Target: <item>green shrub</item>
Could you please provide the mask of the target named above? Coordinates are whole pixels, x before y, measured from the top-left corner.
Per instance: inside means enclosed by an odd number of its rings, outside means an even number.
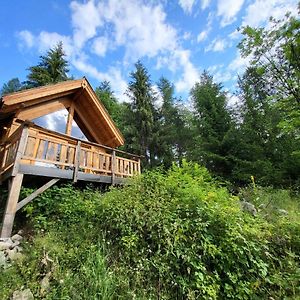
[[[260,299],[268,294],[281,297],[295,294],[296,290],[281,287],[284,277],[275,278],[278,261],[289,259],[291,273],[296,270],[298,256],[291,257],[290,253],[283,251],[279,260],[276,256],[278,252],[277,245],[273,245],[275,236],[283,234],[275,231],[274,226],[260,217],[256,218],[241,212],[238,198],[231,195],[212,180],[206,169],[184,162],[182,168],[175,166],[165,175],[158,172],[150,172],[137,179],[130,185],[122,189],[115,189],[105,195],[96,212],[99,226],[112,244],[113,255],[128,269],[133,286],[151,287],[166,298],[211,299]],[[292,275],[290,285],[298,286],[299,279]]]
[[[81,191],[70,185],[51,188],[24,209],[37,232],[32,244],[28,245],[26,259],[5,272],[5,276],[0,276],[0,285],[4,287],[0,294],[0,298],[7,299],[14,290],[24,285],[32,290],[37,298],[56,299],[257,299],[296,299],[300,297],[299,244],[300,231],[297,199],[284,191],[265,189],[253,186],[242,191],[240,197],[255,204],[260,209],[257,217],[241,211],[239,197],[232,196],[224,187],[212,178],[206,169],[183,161],[181,168],[175,165],[166,173],[152,171],[134,179],[127,185],[121,188],[114,188],[104,194],[89,188]],[[40,288],[40,281],[51,268],[50,289],[45,297]],[[45,268],[41,263],[46,254],[54,261]],[[288,209],[288,215],[284,216],[278,214],[278,209]],[[269,202],[272,198],[272,209],[268,206],[263,210],[261,205]]]

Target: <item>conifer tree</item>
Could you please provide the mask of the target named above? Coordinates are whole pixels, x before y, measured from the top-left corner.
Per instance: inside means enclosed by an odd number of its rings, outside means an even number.
[[[184,119],[183,119],[181,114],[182,112],[179,107],[179,101],[175,98],[174,93],[174,86],[167,78],[161,77],[157,85],[162,99],[162,105],[160,109],[159,132],[159,141],[157,146],[158,152],[159,157],[162,164],[167,168],[171,166],[173,161],[181,161],[183,157],[183,149],[185,145],[185,140],[188,135],[185,125]]]
[[[155,99],[149,74],[144,65],[139,60],[135,65],[135,70],[130,75],[131,80],[129,83],[127,91],[127,95],[131,98],[132,102],[130,106],[132,112],[128,117],[131,124],[131,129],[129,133],[131,136],[129,139],[133,150],[144,156],[146,164],[151,164],[154,160],[154,154],[151,150],[151,144],[153,141],[154,117],[154,99]]]
[[[192,160],[201,162],[211,170],[221,175],[229,173],[226,158],[226,149],[224,146],[224,139],[231,126],[231,120],[230,115],[226,107],[226,94],[222,89],[222,85],[213,81],[213,77],[205,71],[202,74],[199,82],[195,84],[191,91],[191,97],[194,108],[194,116],[193,121],[195,126],[194,137],[194,142],[189,151],[189,155]]]
[[[1,90],[0,92],[0,96],[2,96],[11,93],[19,91],[23,89],[24,87],[21,82],[20,82],[18,78],[13,78],[3,85]]]
[[[32,87],[36,87],[68,80],[69,78],[67,74],[69,71],[68,67],[68,63],[64,56],[66,56],[63,50],[62,42],[59,42],[55,47],[48,50],[45,56],[40,56],[40,61],[38,65],[29,68],[29,73],[27,77],[28,79],[26,82],[27,87],[31,88]]]

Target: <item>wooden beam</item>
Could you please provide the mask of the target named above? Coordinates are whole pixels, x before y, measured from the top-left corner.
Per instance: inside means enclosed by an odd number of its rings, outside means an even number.
[[[73,170],[64,170],[57,168],[51,168],[42,166],[32,165],[21,164],[19,170],[20,173],[27,175],[33,175],[46,177],[51,178],[56,177],[54,178],[69,179],[73,179]]]
[[[74,165],[74,169],[73,182],[77,182],[78,177],[78,173],[80,161],[81,142],[79,140],[76,147],[75,156]]]
[[[45,191],[59,181],[59,180],[61,180],[56,178],[51,180],[35,191],[30,195],[25,198],[21,201],[17,203],[16,211],[20,210],[21,208],[30,202],[34,199],[39,195]]]
[[[138,174],[141,174],[141,160],[139,157],[138,162]]]
[[[8,238],[11,236],[16,210],[17,204],[19,197],[20,191],[22,184],[24,174],[17,174],[16,176],[12,177],[11,177],[10,181],[11,180],[6,207],[3,219],[3,224],[2,226],[0,238]]]
[[[47,177],[54,177],[64,179],[68,179],[72,180],[73,179],[74,171],[70,170],[63,170],[56,168],[52,168],[40,166],[30,165],[20,165],[20,172],[23,174],[33,175]],[[95,174],[90,174],[82,172],[79,171],[78,174],[77,181],[82,181],[95,182],[111,184],[111,176]],[[126,182],[126,178],[122,178],[117,176],[115,178],[115,184],[121,184],[125,182]]]
[[[31,89],[25,90],[4,96],[3,97],[4,106],[9,105],[9,106],[23,102],[31,101],[36,99],[39,101],[43,101],[44,99],[48,100],[51,98],[56,97],[73,93],[76,90],[81,89],[82,83],[86,79],[80,79],[78,80],[66,81],[51,85],[47,85],[42,87]]]
[[[70,98],[66,97],[62,97],[64,98],[55,99],[50,101],[39,103],[35,105],[22,109],[16,117],[19,119],[24,120],[32,120],[39,117],[70,107],[71,101],[70,103]]]
[[[68,117],[66,127],[65,133],[66,135],[71,136],[72,124],[74,116],[74,102],[72,102],[69,109]]]
[[[114,149],[112,152],[111,168],[112,173],[111,174],[112,179],[111,181],[113,182],[111,182],[113,186],[115,183],[115,179],[116,163],[116,153]]]

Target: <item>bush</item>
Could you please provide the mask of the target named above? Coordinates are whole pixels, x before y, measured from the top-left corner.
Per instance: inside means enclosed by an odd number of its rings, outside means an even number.
[[[261,299],[268,294],[280,297],[292,295],[299,291],[286,287],[282,288],[284,277],[277,273],[278,261],[288,260],[290,267],[287,272],[294,272],[297,268],[298,253],[292,256],[288,249],[278,250],[274,240],[286,233],[280,232],[262,218],[256,218],[241,212],[238,198],[230,195],[225,188],[219,187],[204,168],[184,162],[182,168],[175,166],[165,175],[157,171],[147,173],[122,190],[116,189],[105,195],[96,212],[100,228],[107,233],[105,238],[111,242],[115,257],[128,269],[133,287],[139,285],[149,289],[166,298],[211,299]],[[299,286],[299,278],[290,275],[290,285]],[[280,252],[280,260],[275,256]],[[299,225],[292,229],[298,231]],[[287,227],[285,232],[290,232]]]
[[[127,185],[122,188],[114,188],[104,194],[89,188],[81,191],[69,185],[51,188],[29,205],[25,209],[37,233],[32,245],[28,245],[27,256],[24,261],[5,272],[5,276],[0,279],[0,285],[4,287],[1,295],[4,300],[15,289],[25,283],[34,293],[36,297],[43,297],[39,282],[49,270],[40,264],[46,253],[54,260],[51,282],[51,288],[47,294],[47,299],[246,299],[293,299],[300,296],[299,247],[300,228],[297,213],[291,213],[284,217],[272,213],[266,214],[261,209],[257,217],[241,211],[239,198],[230,194],[221,184],[213,179],[206,169],[194,164],[183,162],[181,168],[175,165],[168,172],[163,173],[159,170],[148,172],[134,179]],[[291,199],[285,191],[266,190],[254,186],[242,191],[240,197],[252,202],[258,207],[273,198],[273,206],[282,208],[283,199]],[[294,205],[288,201],[290,209]]]

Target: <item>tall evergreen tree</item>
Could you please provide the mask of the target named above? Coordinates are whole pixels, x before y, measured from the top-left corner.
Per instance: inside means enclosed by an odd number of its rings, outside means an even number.
[[[167,78],[161,77],[157,85],[162,99],[162,105],[160,110],[159,131],[159,141],[157,146],[158,152],[159,157],[161,162],[167,168],[171,166],[173,161],[181,161],[183,157],[184,148],[185,144],[185,140],[188,135],[187,129],[185,125],[184,119],[181,113],[182,113],[179,107],[179,101],[175,98],[174,93],[174,86]]]
[[[4,84],[0,92],[0,96],[2,96],[11,93],[19,91],[23,89],[24,87],[21,82],[20,82],[18,78],[14,78],[8,81],[8,82]]]
[[[40,56],[40,61],[38,65],[29,68],[29,73],[27,77],[28,79],[26,83],[28,87],[36,87],[67,80],[70,79],[67,75],[69,71],[68,67],[68,63],[65,58],[65,54],[63,48],[62,42],[59,42],[56,46],[48,51],[45,56]]]
[[[153,164],[155,158],[151,146],[153,139],[154,117],[154,100],[155,98],[149,74],[144,65],[139,60],[135,65],[135,70],[130,75],[131,80],[128,85],[127,94],[132,100],[131,106],[132,113],[129,117],[131,122],[130,142],[133,150],[144,156],[146,164]]]
[[[226,158],[226,149],[224,145],[224,139],[230,128],[231,124],[231,120],[230,115],[226,107],[226,94],[222,89],[222,85],[213,81],[213,77],[205,71],[202,74],[199,82],[195,84],[191,91],[191,97],[194,108],[194,122],[195,126],[194,139],[195,137],[194,144],[189,150],[189,155],[194,161],[199,161],[207,166],[211,170],[218,174],[223,175],[229,173]]]

